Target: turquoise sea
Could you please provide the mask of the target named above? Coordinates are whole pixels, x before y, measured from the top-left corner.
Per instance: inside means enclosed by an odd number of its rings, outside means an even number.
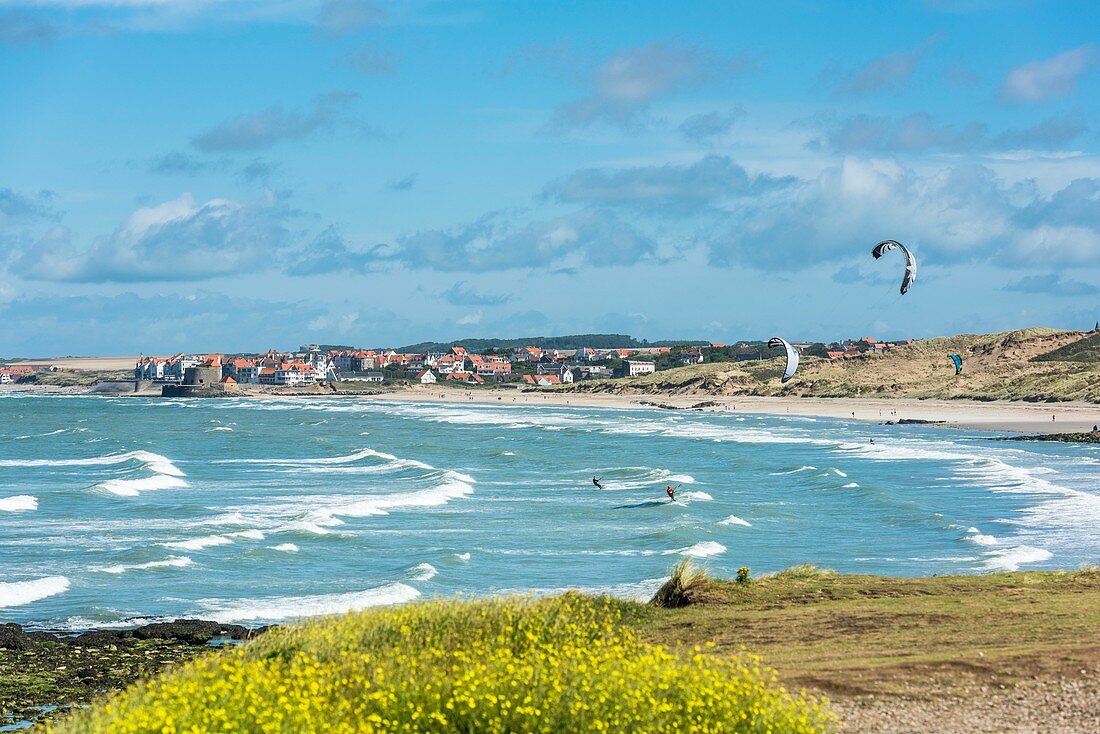
[[[756,575],[807,562],[847,572],[911,575],[1065,568],[1100,562],[1100,449],[1091,445],[1001,442],[979,432],[756,414],[383,402],[355,399],[267,399],[186,400],[8,395],[0,396],[0,619],[53,628],[82,629],[184,615],[250,624],[428,597],[577,588],[639,598],[648,597],[675,563],[690,556],[726,577],[747,565]],[[681,486],[674,504],[664,496],[668,484]],[[593,475],[603,477],[602,492],[590,483]]]

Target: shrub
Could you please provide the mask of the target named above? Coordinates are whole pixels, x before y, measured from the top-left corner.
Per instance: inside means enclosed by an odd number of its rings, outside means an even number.
[[[750,581],[750,571],[749,567],[744,567],[744,566],[737,569],[736,583],[745,584]]]
[[[696,567],[688,558],[675,566],[671,572],[670,577],[658,590],[650,602],[654,606],[665,608],[680,608],[691,604],[693,592],[697,590],[707,578],[705,570]]]
[[[319,731],[334,732],[514,732],[615,731],[650,732],[818,732],[832,727],[834,719],[817,701],[788,695],[754,656],[728,660],[700,651],[683,657],[640,641],[634,631],[622,623],[623,603],[567,594],[553,599],[422,603],[331,618],[273,632],[242,647],[201,658],[140,685],[56,725],[63,732]]]

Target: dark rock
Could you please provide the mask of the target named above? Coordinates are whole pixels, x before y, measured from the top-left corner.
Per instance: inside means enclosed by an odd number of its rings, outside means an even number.
[[[141,639],[176,639],[192,644],[204,644],[214,637],[220,634],[222,626],[218,622],[199,620],[178,619],[172,622],[154,623],[136,628],[133,632],[134,637]]]
[[[896,423],[899,425],[926,425],[941,424],[946,421],[939,421],[919,419],[901,419]]]
[[[119,644],[124,639],[130,637],[132,633],[127,630],[92,630],[80,634],[74,637],[61,638],[75,646],[100,647]]]
[[[27,639],[20,625],[13,623],[0,624],[0,649],[21,650],[26,650],[32,645]]]
[[[236,624],[221,624],[214,621],[186,619],[178,619],[172,622],[154,623],[133,629],[132,634],[136,639],[174,639],[193,644],[205,644],[218,636],[237,640],[249,639],[257,635],[257,631]]]

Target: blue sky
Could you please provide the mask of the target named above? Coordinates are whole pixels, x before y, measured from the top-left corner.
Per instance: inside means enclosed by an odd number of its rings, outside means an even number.
[[[0,356],[258,350],[310,342],[395,345],[430,339],[620,331],[651,339],[902,337],[999,330],[1031,325],[1088,328],[1100,317],[1100,14],[1096,3],[956,0],[892,3],[453,2],[348,0],[0,0]],[[921,263],[918,281],[904,298],[897,293],[902,259],[871,260],[870,248],[885,237],[910,244]]]

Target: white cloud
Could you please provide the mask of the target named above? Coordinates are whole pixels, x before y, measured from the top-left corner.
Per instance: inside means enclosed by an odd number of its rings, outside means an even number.
[[[1080,77],[1092,68],[1100,64],[1100,51],[1095,44],[1089,43],[1062,53],[1049,59],[1032,61],[1014,69],[1007,75],[1002,87],[1001,94],[1003,99],[1010,102],[1023,103],[1041,102],[1070,93],[1074,90]]]
[[[35,280],[79,282],[120,282],[197,280],[238,273],[266,266],[286,244],[287,234],[281,223],[287,213],[273,196],[252,204],[225,199],[214,199],[198,205],[191,194],[185,193],[176,199],[136,210],[109,236],[98,239],[87,250],[76,247],[70,230],[59,226],[53,228],[35,245],[16,257],[12,264],[12,272],[22,277]]]

